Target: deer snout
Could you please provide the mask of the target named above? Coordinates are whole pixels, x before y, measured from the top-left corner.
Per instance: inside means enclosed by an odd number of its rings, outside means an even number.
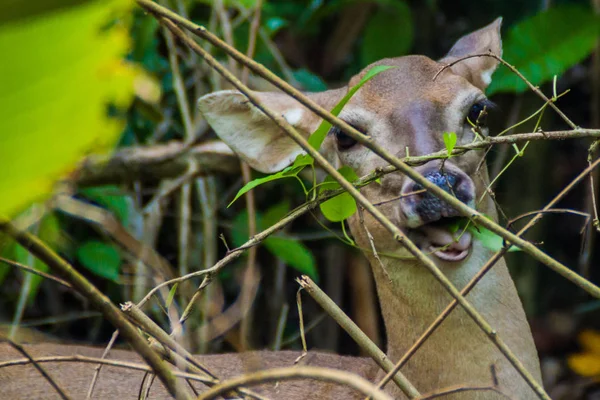
[[[428,223],[437,221],[443,218],[455,217],[460,215],[459,212],[452,207],[447,203],[428,191],[423,192],[423,186],[409,179],[402,186],[401,208],[407,219],[407,225],[411,228],[415,228]],[[433,168],[430,167],[424,170],[420,171],[425,178],[469,206],[474,206],[475,192],[475,187],[473,182],[469,176],[456,167],[447,164],[442,168],[438,165]]]

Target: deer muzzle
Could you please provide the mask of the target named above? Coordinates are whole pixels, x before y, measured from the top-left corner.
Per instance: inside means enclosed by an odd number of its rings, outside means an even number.
[[[427,251],[444,261],[461,261],[467,257],[472,246],[472,237],[470,233],[460,229],[453,229],[457,225],[452,223],[452,218],[461,216],[458,211],[419,184],[407,178],[402,187],[401,209],[406,219],[406,223],[415,242],[422,250]],[[444,165],[436,164],[431,166],[425,165],[417,169],[426,179],[467,205],[474,207],[475,191],[475,186],[471,178],[457,167],[448,163]]]

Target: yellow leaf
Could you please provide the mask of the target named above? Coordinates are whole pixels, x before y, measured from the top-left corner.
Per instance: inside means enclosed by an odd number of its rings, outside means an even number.
[[[578,339],[581,345],[586,352],[590,352],[595,354],[600,357],[600,333],[590,330],[585,330],[579,334]]]
[[[600,377],[600,355],[589,353],[581,353],[575,354],[569,356],[567,360],[569,367],[578,374],[585,377]]]
[[[0,180],[0,217],[10,217],[34,201],[49,194],[55,181],[73,169],[81,158],[88,153],[114,146],[123,128],[123,122],[108,116],[109,103],[119,107],[127,106],[132,99],[135,70],[122,60],[129,47],[127,24],[118,14],[133,3],[126,0],[85,1],[74,6],[72,1],[66,1],[64,6],[4,23],[0,27],[0,52],[3,60],[0,64],[0,163],[1,171]]]

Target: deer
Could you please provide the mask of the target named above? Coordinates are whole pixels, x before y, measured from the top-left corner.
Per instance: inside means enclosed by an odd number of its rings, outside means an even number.
[[[422,55],[411,55],[381,60],[367,67],[342,88],[306,94],[325,109],[331,109],[375,65],[393,66],[362,85],[338,116],[396,155],[425,155],[444,149],[442,132],[456,132],[459,145],[473,141],[475,134],[469,121],[478,121],[480,133],[487,134],[487,128],[479,116],[490,104],[484,93],[499,62],[493,57],[466,57],[489,52],[501,55],[500,19],[459,39],[446,56],[437,61]],[[369,213],[361,217],[355,214],[347,222],[359,248],[376,250],[363,252],[371,264],[387,335],[387,357],[394,362],[400,358],[452,300],[430,273],[414,258]],[[459,306],[440,326],[400,371],[422,394],[454,385],[490,385],[492,365],[498,386],[504,394],[478,391],[465,391],[441,398],[475,400],[508,398],[535,399],[536,394],[488,338]],[[463,288],[493,253],[468,231],[459,235],[449,229],[447,222],[460,214],[430,193],[419,193],[419,185],[399,172],[393,172],[362,188],[361,192],[429,256],[458,289]],[[205,95],[198,100],[198,107],[219,138],[253,168],[264,173],[279,171],[291,163],[303,150],[238,90],[224,90]],[[505,262],[502,258],[466,297],[494,328],[540,385],[540,363],[527,318]],[[497,212],[493,200],[485,194],[490,181],[481,150],[442,160],[436,158],[414,168],[423,176],[460,200],[497,220]],[[382,159],[335,126],[330,129],[320,150],[335,167],[350,166],[361,177],[386,164]],[[260,352],[197,356],[205,365],[221,378],[242,374],[250,368],[272,368],[292,365],[300,353],[292,351]],[[5,398],[54,398],[58,397],[30,365],[0,368],[0,391]],[[299,381],[260,385],[260,392],[273,399],[351,399],[360,395],[346,388],[327,383]],[[263,103],[284,117],[290,125],[307,137],[319,126],[321,119],[292,97],[278,92],[256,92]],[[105,367],[94,392],[96,398],[133,398],[137,397],[141,373]],[[351,371],[375,383],[385,375],[371,360],[310,351],[304,363]],[[93,373],[93,364],[58,364],[45,364],[46,369],[69,390],[82,398]],[[82,346],[42,344],[26,347],[33,356],[81,354],[98,356],[103,350]],[[140,360],[134,353],[116,349],[111,357],[122,360]],[[395,400],[408,398],[391,382],[384,388]],[[5,344],[1,344],[0,363],[18,355]],[[158,382],[149,398],[170,398]],[[250,359],[260,360],[260,365],[251,366]]]

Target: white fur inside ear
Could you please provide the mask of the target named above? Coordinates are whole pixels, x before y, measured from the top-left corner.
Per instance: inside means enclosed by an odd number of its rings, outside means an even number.
[[[203,115],[219,137],[236,153],[254,168],[265,173],[277,172],[292,163],[297,156],[304,151],[261,111],[250,103],[246,97],[237,91],[222,91],[206,95],[198,100],[198,106]],[[265,93],[263,102],[283,115],[290,124],[297,124],[301,121],[303,110],[297,107],[290,107],[284,110],[276,109],[281,103],[275,95]]]
[[[299,108],[293,108],[295,109],[291,109],[284,112],[283,116],[289,124],[293,126],[298,124],[302,119],[303,115],[303,110]]]
[[[492,79],[492,75],[496,68],[496,66],[495,66],[491,68],[483,71],[481,73],[481,78],[484,84],[487,86],[491,83]]]

